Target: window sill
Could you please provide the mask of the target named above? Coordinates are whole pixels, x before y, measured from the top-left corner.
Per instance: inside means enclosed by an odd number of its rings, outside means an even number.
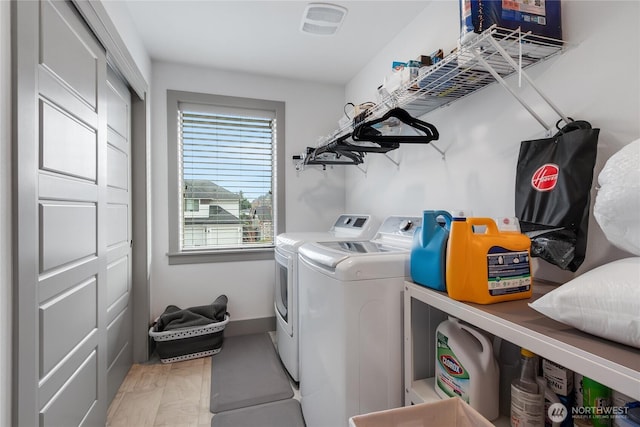
[[[197,251],[190,251],[167,253],[169,265],[195,264],[204,263],[233,262],[244,261],[274,260],[274,248],[272,247],[266,247],[251,249]]]

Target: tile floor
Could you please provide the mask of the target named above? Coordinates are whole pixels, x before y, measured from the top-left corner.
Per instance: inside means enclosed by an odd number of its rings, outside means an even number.
[[[106,426],[113,427],[171,426],[176,427],[210,427],[212,415],[210,412],[211,356],[168,364],[157,363],[134,364],[131,368],[109,408]]]
[[[131,368],[109,407],[106,427],[149,427],[160,426],[183,427],[210,427],[213,414],[210,411],[211,369],[212,356],[173,363],[163,364],[156,358],[146,364],[134,364]],[[292,382],[295,400],[300,398],[298,385]],[[271,339],[275,342],[275,332],[269,332]]]

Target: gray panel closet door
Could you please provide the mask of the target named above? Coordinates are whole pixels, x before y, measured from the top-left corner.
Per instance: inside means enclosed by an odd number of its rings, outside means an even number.
[[[105,426],[107,406],[131,363],[131,317],[129,304],[131,284],[129,144],[130,99],[126,88],[116,79],[107,77],[106,53],[70,2],[42,0],[12,2],[15,29],[14,97],[14,231],[15,332],[14,347],[14,424],[21,426]]]
[[[131,122],[131,95],[128,88],[109,67],[107,77],[107,212],[106,218],[107,240],[107,298],[106,302],[107,314],[107,367],[108,402],[112,400],[133,362],[132,321],[132,299],[131,198]]]

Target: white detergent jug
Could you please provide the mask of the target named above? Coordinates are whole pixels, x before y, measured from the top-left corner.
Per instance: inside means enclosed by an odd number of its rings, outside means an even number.
[[[436,330],[436,337],[435,388],[438,395],[444,398],[459,396],[488,420],[495,420],[499,415],[499,370],[497,361],[494,356],[492,342],[485,334],[453,317],[441,323]]]

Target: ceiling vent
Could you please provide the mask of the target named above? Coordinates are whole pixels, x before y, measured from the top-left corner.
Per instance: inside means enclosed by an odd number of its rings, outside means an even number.
[[[347,13],[347,9],[341,6],[327,3],[310,3],[306,7],[300,29],[302,32],[317,35],[327,36],[335,34],[340,27]]]

